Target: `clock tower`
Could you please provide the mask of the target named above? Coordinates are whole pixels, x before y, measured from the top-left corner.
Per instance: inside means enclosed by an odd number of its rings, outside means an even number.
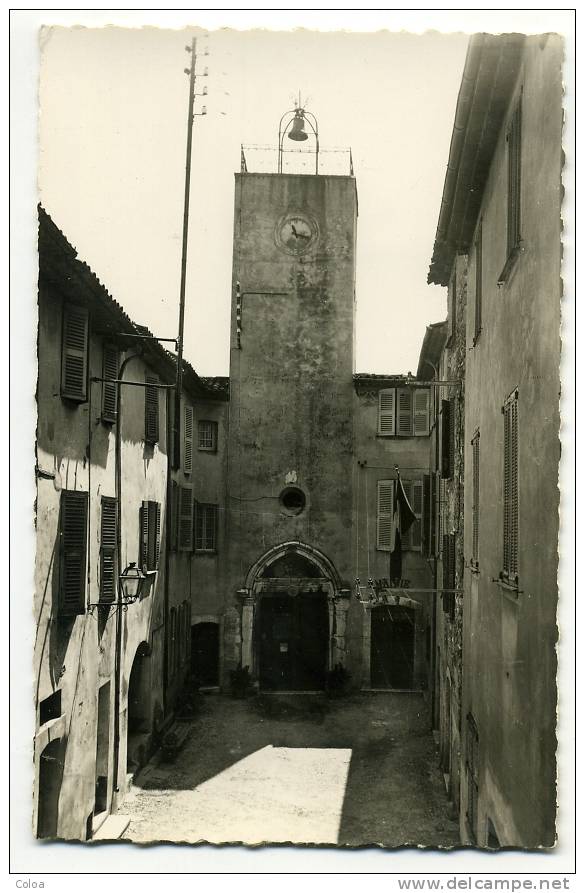
[[[323,688],[326,672],[345,660],[343,609],[351,582],[352,477],[355,268],[357,197],[354,176],[243,172],[235,176],[235,200],[230,361],[230,409],[225,531],[228,554],[224,568],[227,605],[224,642],[224,675],[238,665],[246,666],[260,687],[293,690]]]

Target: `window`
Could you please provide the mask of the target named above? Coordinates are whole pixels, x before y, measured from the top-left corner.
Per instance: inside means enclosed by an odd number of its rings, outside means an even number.
[[[443,541],[442,557],[443,569],[443,577],[442,584],[443,590],[447,590],[442,593],[443,609],[452,621],[455,613],[455,594],[452,590],[456,588],[456,576],[455,538],[455,534],[443,534]]]
[[[69,304],[64,306],[63,317],[61,388],[62,397],[79,402],[84,402],[87,398],[88,339],[88,313],[86,308]]]
[[[143,501],[140,511],[140,566],[143,572],[153,571],[157,569],[158,565],[160,546],[160,504],[154,501]]]
[[[467,720],[465,755],[465,764],[467,788],[467,803],[466,816],[469,833],[473,841],[477,842],[478,795],[479,787],[479,738],[476,724],[472,715],[468,713]]]
[[[478,430],[471,441],[472,449],[472,550],[471,565],[477,568],[479,565],[479,511],[480,489],[480,435]]]
[[[452,478],[454,474],[455,431],[455,405],[453,400],[441,400],[441,469],[442,477],[446,479]]]
[[[217,547],[217,506],[214,504],[209,504],[197,503],[195,508],[196,522],[195,547],[196,551],[215,551]]]
[[[100,545],[100,602],[111,603],[115,601],[116,593],[117,515],[117,500],[109,497],[102,497],[101,504]]]
[[[377,549],[381,551],[391,551],[394,509],[394,496],[396,483],[394,479],[378,481],[377,526]],[[406,496],[411,507],[418,520],[411,527],[402,539],[401,546],[403,550],[415,550],[420,551],[422,546],[423,492],[423,480],[408,481],[404,479],[402,482]]]
[[[482,250],[482,222],[480,221],[477,230],[474,249],[475,265],[475,284],[474,327],[474,344],[477,340],[482,328],[482,283],[483,272],[482,267],[483,261]]]
[[[183,447],[183,469],[186,474],[190,474],[192,470],[193,440],[193,407],[185,404],[184,409],[184,424]]]
[[[506,139],[507,143],[508,177],[507,182],[507,210],[506,233],[506,262],[498,280],[499,284],[506,281],[521,247],[521,101],[519,101],[511,117]]]
[[[118,351],[115,347],[108,345],[104,345],[103,352],[102,378],[106,380],[102,382],[102,421],[115,423],[117,416],[118,385],[114,382],[118,378],[119,366],[119,356]]]
[[[430,392],[429,388],[404,387],[383,389],[379,393],[378,426],[378,434],[384,436],[424,436],[429,434],[429,418]]]
[[[62,615],[76,615],[85,613],[86,577],[87,525],[88,499],[87,492],[75,491],[62,491],[61,496],[60,515],[60,574],[59,607]]]
[[[198,423],[198,449],[208,451],[217,451],[217,422],[206,420],[200,420]]]
[[[152,444],[158,443],[159,438],[159,402],[157,385],[159,380],[155,377],[147,375],[146,377],[147,387],[145,387],[145,442]]]
[[[518,431],[518,391],[514,391],[507,399],[502,410],[504,418],[504,434],[503,529],[503,563],[502,580],[516,587],[518,583]]]
[[[192,488],[188,486],[178,488],[179,505],[178,524],[178,550],[191,552],[193,549],[193,501]]]

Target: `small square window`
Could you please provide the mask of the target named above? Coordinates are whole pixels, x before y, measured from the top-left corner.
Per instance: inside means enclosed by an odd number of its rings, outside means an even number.
[[[198,449],[205,451],[217,451],[217,422],[206,420],[200,420],[198,423]]]

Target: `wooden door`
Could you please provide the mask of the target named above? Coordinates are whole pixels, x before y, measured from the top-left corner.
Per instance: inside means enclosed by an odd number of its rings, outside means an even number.
[[[377,688],[412,689],[414,670],[414,642],[415,618],[413,609],[391,607],[380,605],[372,610],[371,625],[371,687]]]

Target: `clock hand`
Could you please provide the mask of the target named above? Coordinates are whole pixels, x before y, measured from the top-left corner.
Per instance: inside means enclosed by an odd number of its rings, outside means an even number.
[[[299,235],[296,230],[295,226],[291,222],[291,230],[293,235],[297,238],[299,237]]]

